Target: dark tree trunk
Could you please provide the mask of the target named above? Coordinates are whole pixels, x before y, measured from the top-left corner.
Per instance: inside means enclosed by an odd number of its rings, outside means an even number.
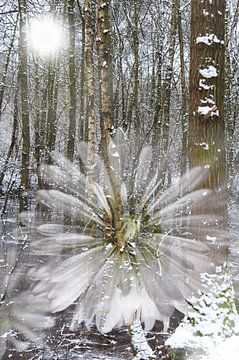
[[[187,104],[186,81],[186,74],[184,56],[184,46],[183,31],[181,11],[181,7],[180,0],[179,0],[178,9],[178,32],[179,40],[180,60],[180,64],[181,86],[181,99],[182,103],[180,115],[181,115],[182,140],[181,151],[181,174],[185,173],[187,161],[186,155],[187,151],[187,127],[188,123],[187,108]]]
[[[48,152],[51,152],[55,147],[57,129],[56,118],[57,109],[58,87],[58,80],[56,61],[51,59],[49,63],[48,76],[47,100],[47,148]],[[49,153],[47,157],[50,162],[49,158]]]
[[[190,167],[201,165],[212,165],[212,173],[207,185],[209,187],[216,187],[225,181],[226,169],[225,143],[224,136],[225,131],[224,118],[224,68],[225,46],[224,42],[225,22],[225,0],[207,0],[203,1],[191,1],[191,46],[190,69],[190,111],[189,134],[189,155]]]

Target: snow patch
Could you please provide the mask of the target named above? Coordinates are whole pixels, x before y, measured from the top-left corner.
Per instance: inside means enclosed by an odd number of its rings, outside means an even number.
[[[219,117],[219,112],[216,106],[213,106],[206,105],[202,106],[198,106],[197,113],[200,115],[213,117],[214,116]]]
[[[209,150],[209,148],[210,148],[208,143],[200,143],[200,146],[203,147],[204,150]]]
[[[234,293],[231,276],[227,273],[223,273],[222,267],[218,267],[218,274],[210,275],[205,273],[201,275],[203,283],[210,289],[209,293],[201,293],[201,298],[192,297],[189,302],[193,305],[193,309],[189,311],[188,317],[181,323],[174,333],[165,343],[173,348],[180,349],[188,348],[191,352],[190,356],[185,358],[189,360],[195,359],[199,360],[223,360],[227,359],[234,360],[238,360],[239,346],[239,317],[234,302]]]
[[[201,69],[200,68],[199,72],[203,77],[208,79],[213,78],[218,76],[217,70],[213,65],[209,65],[207,68]]]
[[[214,85],[207,85],[206,83],[206,79],[199,79],[199,88],[204,90],[208,90],[207,91],[214,88]]]
[[[201,104],[205,104],[203,105],[208,104],[215,105],[215,101],[211,98],[205,97],[205,99],[202,99],[200,100]]]
[[[201,360],[223,360],[227,359],[234,360],[238,360],[239,348],[239,336],[234,335],[236,336],[230,337],[232,338],[227,339],[221,343],[216,347],[215,347],[210,351],[208,355],[202,357]]]
[[[224,44],[224,41],[219,39],[217,36],[218,35],[212,34],[206,34],[205,36],[201,36],[197,37],[196,42],[196,44],[203,43],[209,46],[213,44],[214,43],[219,43]]]

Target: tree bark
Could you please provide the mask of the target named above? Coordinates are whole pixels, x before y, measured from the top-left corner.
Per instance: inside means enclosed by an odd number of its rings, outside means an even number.
[[[224,68],[225,48],[224,44],[225,14],[225,0],[206,0],[204,1],[191,1],[191,45],[190,68],[190,107],[189,136],[189,157],[190,167],[201,165],[210,165],[212,169],[211,175],[206,186],[210,188],[214,188],[225,182],[226,172],[226,165],[225,142],[224,136],[225,132],[224,115]]]
[[[82,11],[82,8],[78,0],[77,2],[79,11],[81,16],[81,21],[82,21],[81,26],[82,32],[81,49],[81,53],[80,74],[80,106],[79,113],[80,111],[79,128],[78,134],[80,140],[85,140],[86,136],[85,121],[85,76],[86,78],[85,71],[85,59],[86,53],[85,55],[86,41],[86,33],[85,18],[84,11]]]
[[[89,184],[94,180],[94,172],[93,167],[95,160],[94,156],[95,152],[95,127],[96,129],[95,120],[95,94],[94,71],[94,53],[93,55],[94,47],[94,43],[95,27],[94,23],[95,15],[95,8],[91,0],[85,0],[84,4],[85,22],[86,46],[85,50],[86,52],[86,75],[85,73],[86,81],[86,87],[87,109],[87,123],[88,127],[87,131],[88,139],[88,151],[87,158],[89,166],[88,175]]]
[[[167,63],[166,73],[165,80],[163,88],[162,115],[162,138],[164,154],[168,152],[169,134],[170,118],[171,92],[173,73],[173,67],[175,51],[175,42],[177,26],[178,8],[178,0],[172,1],[171,18],[170,30],[169,39],[169,51]]]
[[[156,68],[155,73],[156,78],[155,81],[155,91],[153,101],[154,108],[153,117],[153,121],[152,142],[155,159],[160,157],[160,145],[162,130],[161,132],[161,127],[160,114],[162,110],[162,61],[162,56],[163,48],[162,35],[159,30],[156,36],[156,47],[155,52],[156,50],[155,60],[156,64],[155,65]],[[161,0],[158,6],[158,13],[156,22],[157,28],[160,28],[161,17],[160,8],[161,4]]]
[[[19,0],[20,26],[19,53],[19,77],[20,85],[21,107],[22,131],[22,153],[21,176],[21,183],[20,206],[20,211],[27,210],[27,196],[26,192],[29,188],[30,156],[30,130],[29,123],[30,119],[29,112],[28,89],[28,70],[27,66],[28,62],[27,51],[26,26],[26,10],[27,4],[26,0]]]
[[[180,116],[181,115],[182,140],[181,151],[181,176],[186,170],[186,165],[187,161],[186,157],[187,149],[187,127],[188,123],[187,118],[187,104],[186,81],[186,76],[184,56],[184,46],[183,31],[181,11],[180,6],[181,8],[180,0],[178,0],[178,34],[179,40],[180,62],[180,66],[181,88],[181,99],[182,103],[181,110]]]
[[[70,120],[68,137],[67,142],[67,154],[70,160],[72,161],[74,157],[75,142],[76,128],[76,77],[75,54],[75,25],[74,4],[74,0],[68,0],[67,11],[68,15],[69,31],[69,77],[70,107],[70,115],[69,113]]]
[[[132,95],[130,94],[129,104],[127,118],[127,120],[131,125],[132,121],[132,117],[134,114],[133,123],[138,131],[140,122],[139,117],[139,110],[138,106],[139,100],[139,30],[139,25],[140,16],[139,18],[140,5],[138,2],[134,2],[133,9],[134,7],[133,20],[133,24],[129,20],[129,26],[132,34],[133,46],[133,54],[134,58],[133,71],[133,84]]]
[[[7,52],[7,55],[5,64],[1,81],[0,88],[0,118],[1,120],[2,113],[2,109],[4,96],[6,84],[6,81],[10,59],[14,43],[15,39],[16,31],[18,23],[19,14],[18,12],[16,23],[14,26],[12,38]]]
[[[48,152],[50,152],[55,149],[56,135],[57,130],[56,121],[57,104],[58,92],[58,77],[56,69],[56,64],[55,60],[51,59],[49,61],[48,78],[47,101],[47,148]],[[48,153],[47,159],[48,157],[48,161],[50,161],[49,155]]]
[[[0,194],[2,191],[3,180],[8,167],[9,163],[13,153],[16,146],[17,139],[18,135],[18,126],[19,128],[18,121],[18,116],[19,112],[18,103],[19,81],[19,74],[18,72],[17,82],[15,92],[14,101],[13,120],[13,125],[12,130],[11,141],[6,158],[5,162],[2,168],[0,175]]]
[[[106,147],[109,142],[110,138],[110,133],[112,129],[113,123],[113,93],[112,70],[112,44],[111,40],[110,17],[110,0],[97,0],[98,8],[98,56],[99,76],[100,84],[99,88],[100,92],[100,123],[102,139],[101,143],[103,152],[103,154],[106,154]]]

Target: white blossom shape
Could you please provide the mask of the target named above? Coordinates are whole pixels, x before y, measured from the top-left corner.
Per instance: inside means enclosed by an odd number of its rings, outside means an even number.
[[[209,171],[207,167],[194,168],[166,190],[162,185],[163,171],[153,163],[152,150],[148,145],[138,152],[128,142],[121,138],[117,145],[111,141],[104,161],[95,153],[95,163],[89,168],[84,158],[87,150],[84,144],[80,144],[81,164],[82,168],[94,171],[95,181],[90,181],[85,173],[59,153],[52,154],[55,165],[43,166],[44,177],[54,189],[39,191],[39,200],[53,212],[52,220],[46,220],[47,211],[40,215],[22,213],[21,221],[28,225],[27,232],[34,230],[35,234],[31,244],[33,250],[40,255],[49,255],[44,265],[32,269],[31,274],[37,283],[33,290],[35,294],[47,297],[51,302],[51,312],[61,311],[75,303],[75,308],[72,325],[84,322],[88,327],[94,322],[100,332],[107,333],[114,328],[132,324],[136,320],[143,322],[146,330],[151,329],[157,319],[162,320],[166,327],[175,308],[184,313],[187,311],[187,299],[201,288],[200,276],[201,272],[214,272],[216,265],[224,261],[225,247],[227,234],[223,229],[223,217],[217,215],[224,204],[223,191],[200,189],[200,185],[206,180]]]

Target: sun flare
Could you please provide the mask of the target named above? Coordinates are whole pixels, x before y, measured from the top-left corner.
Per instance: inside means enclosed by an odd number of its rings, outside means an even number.
[[[35,52],[42,56],[48,56],[55,55],[62,45],[63,41],[63,30],[61,24],[56,20],[49,16],[44,16],[46,17],[36,18],[31,20],[29,27],[29,39],[31,47],[35,50]]]

